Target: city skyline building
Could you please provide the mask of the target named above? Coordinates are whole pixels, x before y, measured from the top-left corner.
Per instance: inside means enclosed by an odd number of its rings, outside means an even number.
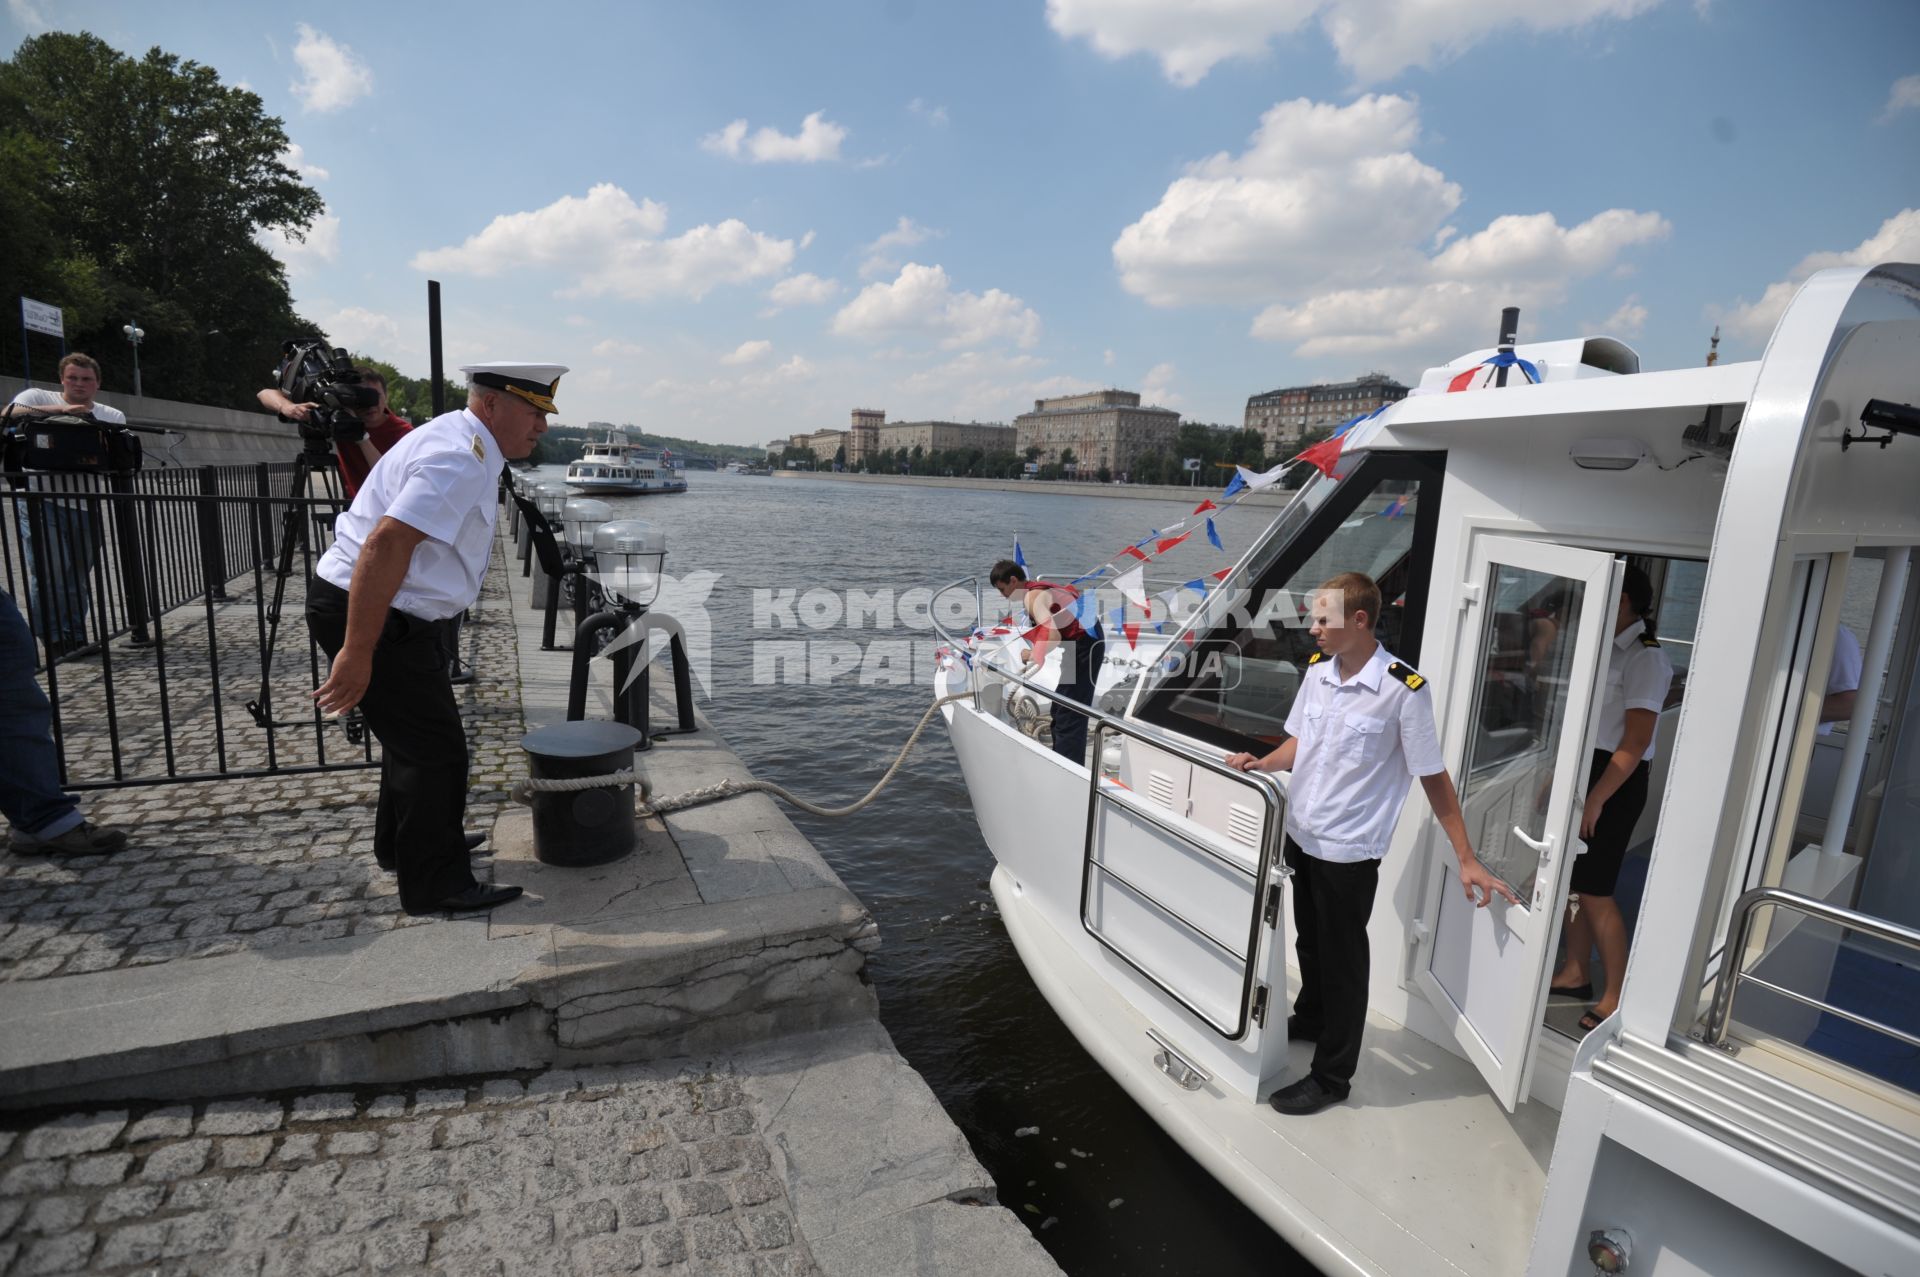
[[[1016,451],[1024,455],[1029,449],[1038,447],[1040,464],[1060,464],[1064,453],[1072,452],[1076,478],[1093,480],[1103,468],[1116,478],[1129,472],[1138,459],[1149,452],[1172,449],[1179,433],[1180,414],[1172,409],[1143,405],[1137,392],[1107,389],[1088,393],[1035,400],[1034,410],[1015,419]]]
[[[1369,372],[1348,381],[1284,387],[1248,397],[1243,428],[1258,431],[1270,453],[1298,444],[1309,431],[1337,426],[1353,417],[1406,397],[1410,389],[1385,373]]]

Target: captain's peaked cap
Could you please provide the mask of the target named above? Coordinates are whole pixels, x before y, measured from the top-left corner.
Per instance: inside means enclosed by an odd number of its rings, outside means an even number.
[[[551,413],[557,411],[553,400],[560,378],[570,369],[560,365],[493,362],[462,366],[459,371],[468,374],[471,384],[505,391],[527,401],[542,412]]]

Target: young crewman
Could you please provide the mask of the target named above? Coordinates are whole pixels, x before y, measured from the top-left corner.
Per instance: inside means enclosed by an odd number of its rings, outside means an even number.
[[[1282,1114],[1308,1115],[1347,1098],[1357,1065],[1366,1013],[1369,972],[1368,922],[1383,858],[1413,779],[1416,775],[1459,860],[1459,878],[1469,900],[1482,907],[1496,894],[1517,905],[1515,893],[1476,860],[1455,789],[1445,769],[1426,680],[1384,650],[1373,635],[1382,599],[1375,581],[1361,573],[1343,573],[1318,587],[1311,609],[1311,630],[1320,650],[1310,659],[1285,727],[1290,738],[1263,758],[1237,752],[1226,763],[1243,770],[1293,771],[1286,825],[1285,861],[1293,871],[1296,946],[1301,985],[1288,1021],[1288,1037],[1316,1043],[1309,1075],[1271,1095],[1270,1104]]]

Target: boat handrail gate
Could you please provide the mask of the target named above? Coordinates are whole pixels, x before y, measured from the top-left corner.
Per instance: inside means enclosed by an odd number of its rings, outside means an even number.
[[[1920,1038],[1899,1028],[1857,1014],[1819,998],[1788,989],[1742,968],[1758,910],[1769,906],[1790,911],[1920,951],[1920,931],[1778,887],[1758,887],[1743,893],[1736,901],[1730,920],[1732,942],[1726,951],[1726,962],[1699,1040],[1720,1050],[1733,1050],[1727,1039],[1731,1024],[1733,1003],[1739,984],[1746,983],[1918,1048]]]
[[[48,699],[64,788],[82,790],[331,771],[378,765],[357,716],[330,722],[311,703],[310,694],[324,677],[325,661],[298,616],[306,585],[342,505],[329,476],[299,492],[309,472],[297,462],[153,469],[109,474],[8,473],[0,477],[0,583],[27,621]],[[276,700],[291,720],[274,721]]]
[[[1257,968],[1262,929],[1277,926],[1282,882],[1292,874],[1279,858],[1286,802],[1284,789],[1266,774],[1237,771],[1199,748],[1193,742],[1155,726],[1067,698],[1013,671],[993,670],[993,676],[1047,701],[1063,703],[1089,720],[1092,751],[1079,909],[1082,928],[1098,943],[1220,1037],[1233,1042],[1243,1041],[1254,1025],[1265,1025],[1268,997]],[[1251,871],[1235,857],[1225,855],[1126,795],[1126,790],[1105,778],[1099,761],[1108,735],[1127,737],[1256,792],[1265,810],[1255,864]],[[1102,804],[1110,804],[1151,825],[1209,861],[1248,881],[1251,896],[1245,949],[1239,951],[1100,859],[1099,834]],[[1143,960],[1101,931],[1090,910],[1097,877],[1112,880],[1155,912],[1240,967],[1235,1017],[1228,1023],[1201,1007]],[[939,621],[939,598],[947,592],[964,587],[977,592],[978,576],[969,576],[935,591],[928,608],[935,632],[945,643],[964,643]],[[972,678],[975,710],[980,711],[980,681]]]

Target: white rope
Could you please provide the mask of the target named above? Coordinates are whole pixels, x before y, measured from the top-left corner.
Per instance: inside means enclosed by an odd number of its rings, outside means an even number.
[[[832,808],[815,804],[774,783],[757,780],[724,782],[651,801],[643,778],[631,769],[601,776],[563,779],[526,779],[515,784],[510,791],[512,801],[531,806],[531,795],[542,792],[574,792],[597,788],[637,784],[640,789],[639,815],[658,815],[754,792],[767,793],[813,815],[828,818],[845,817],[861,810],[873,803],[899,770],[933,717],[944,706],[974,696],[970,691],[947,695],[930,704],[889,768],[864,796],[848,806]]]

